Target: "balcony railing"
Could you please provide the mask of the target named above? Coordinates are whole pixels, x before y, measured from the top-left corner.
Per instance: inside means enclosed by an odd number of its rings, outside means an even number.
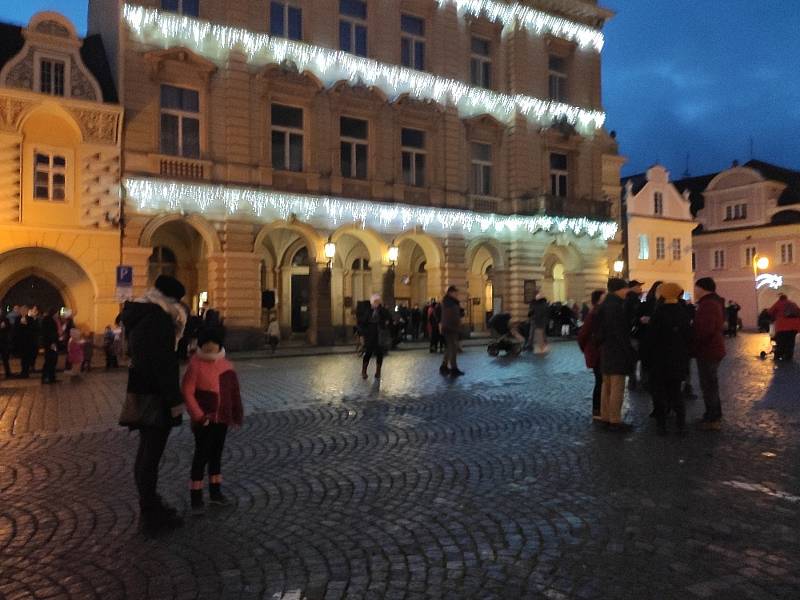
[[[566,217],[584,217],[602,220],[608,220],[612,219],[611,210],[611,202],[586,198],[577,198],[565,197],[543,194],[535,197],[517,199],[517,212],[524,214],[543,214]]]
[[[210,162],[180,157],[159,155],[154,157],[158,165],[158,173],[163,176],[177,179],[190,180],[198,180],[209,179],[211,175]]]

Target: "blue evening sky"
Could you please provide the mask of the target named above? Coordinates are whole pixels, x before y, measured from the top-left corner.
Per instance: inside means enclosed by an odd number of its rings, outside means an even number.
[[[691,174],[696,175],[726,168],[735,158],[743,162],[750,158],[751,137],[756,158],[800,170],[800,1],[794,0],[601,0],[601,4],[618,12],[606,27],[606,47],[604,51],[603,94],[609,129],[617,131],[622,153],[630,159],[623,173],[640,172],[656,161],[666,165],[677,178],[685,171],[687,152]],[[86,29],[87,0],[0,0],[0,20],[24,23],[38,10],[59,10],[73,20],[81,33]]]

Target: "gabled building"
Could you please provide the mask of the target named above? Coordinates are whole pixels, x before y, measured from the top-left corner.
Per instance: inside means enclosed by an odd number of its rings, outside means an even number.
[[[120,164],[122,113],[100,35],[81,39],[70,22],[59,14],[49,12],[36,14],[25,28],[0,23],[0,301],[3,305],[36,304],[45,309],[66,307],[76,312],[76,322],[85,330],[99,331],[112,322],[119,309],[115,293],[115,271],[120,259]]]

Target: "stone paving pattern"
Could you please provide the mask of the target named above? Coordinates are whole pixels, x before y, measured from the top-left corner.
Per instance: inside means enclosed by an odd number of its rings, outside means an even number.
[[[360,381],[358,360],[350,355],[238,362],[248,412],[244,427],[229,434],[223,470],[235,506],[188,518],[184,529],[152,539],[139,534],[131,470],[136,437],[114,426],[125,383],[124,373],[92,373],[80,381],[42,389],[35,380],[2,382],[0,392],[0,598],[195,599],[473,598],[792,599],[800,598],[800,432],[799,365],[774,366],[755,357],[767,338],[753,335],[731,341],[723,378],[725,429],[719,433],[690,432],[685,438],[655,436],[647,395],[631,393],[625,408],[637,431],[625,437],[593,428],[589,419],[592,380],[574,344],[557,344],[547,358],[491,359],[480,348],[468,349],[461,359],[468,376],[452,382],[436,374],[437,358],[424,352],[395,353],[387,359],[382,384]],[[188,512],[187,480],[193,440],[186,425],[172,434],[162,467],[162,489],[166,497]],[[690,404],[689,415],[700,416],[702,401]]]

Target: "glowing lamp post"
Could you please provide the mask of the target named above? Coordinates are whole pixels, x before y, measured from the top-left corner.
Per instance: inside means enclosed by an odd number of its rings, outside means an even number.
[[[616,273],[617,277],[621,275],[624,269],[625,264],[623,260],[618,260],[613,263],[613,271]]]
[[[396,263],[399,256],[399,248],[394,244],[389,247],[387,255],[388,259],[393,267]]]
[[[329,241],[325,244],[324,248],[324,252],[325,256],[328,260],[328,268],[331,268],[336,251],[336,244],[329,239]]]

